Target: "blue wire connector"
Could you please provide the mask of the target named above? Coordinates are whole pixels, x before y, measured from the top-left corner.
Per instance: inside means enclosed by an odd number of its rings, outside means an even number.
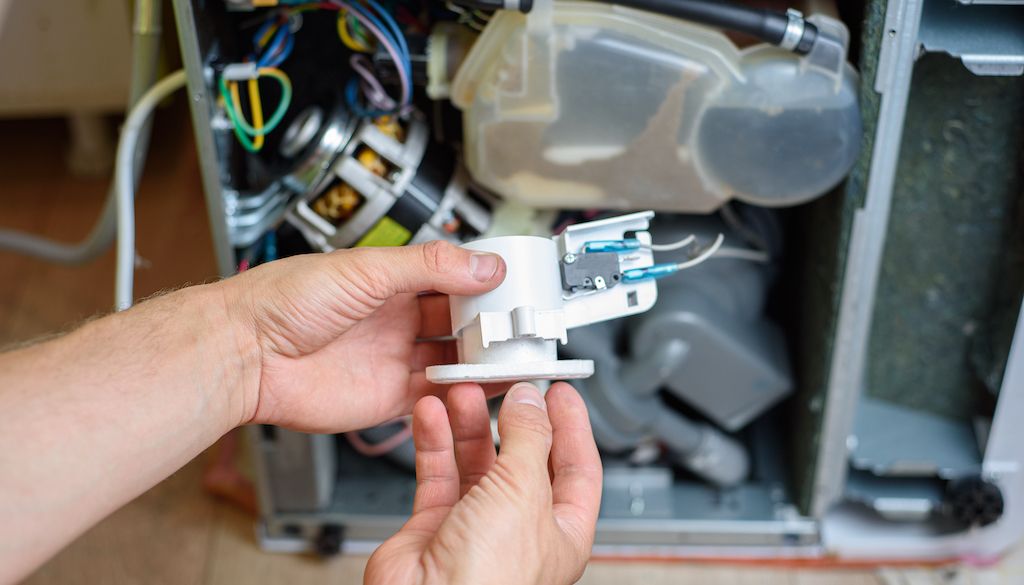
[[[620,240],[601,240],[589,241],[584,244],[582,248],[582,253],[614,252],[615,253],[627,252],[639,249],[641,245],[638,239],[631,238]]]
[[[673,274],[679,270],[679,264],[658,264],[643,268],[636,268],[627,270],[622,273],[622,282],[627,283],[634,283],[648,280],[657,279]]]

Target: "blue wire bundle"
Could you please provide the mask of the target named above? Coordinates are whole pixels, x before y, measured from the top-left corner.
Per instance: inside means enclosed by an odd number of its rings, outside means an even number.
[[[409,105],[413,94],[412,81],[412,68],[411,55],[403,32],[393,16],[376,0],[363,0],[368,6],[361,5],[358,1],[330,0],[333,5],[358,15],[374,26],[380,34],[373,31],[378,41],[386,48],[390,47],[400,59],[394,65],[400,69],[400,78],[402,78],[403,94],[408,97],[393,110],[368,110],[359,102],[359,78],[352,78],[346,86],[346,99],[353,112],[360,116],[375,117],[399,113]],[[273,55],[273,48],[278,42],[279,33],[269,45],[265,54]],[[281,4],[305,4],[305,0],[287,0]],[[290,44],[285,46],[282,54],[286,58],[290,51]],[[261,26],[262,30],[257,32],[257,39],[268,30]],[[285,35],[286,43],[291,36],[290,32]],[[266,23],[264,27],[271,26]]]
[[[256,61],[257,67],[279,67],[290,55],[294,47],[294,37],[289,22],[283,22],[280,26],[264,50],[252,59]],[[257,52],[259,51],[259,41],[277,20],[277,16],[269,19],[263,23],[253,36],[253,44]]]
[[[405,72],[404,78],[406,95],[411,98],[413,92],[412,85],[412,70],[411,57],[405,37],[396,21],[376,0],[365,0],[372,11],[357,3],[339,2],[335,3],[351,11],[362,15],[382,32],[384,37],[379,39],[383,43],[393,45],[401,59],[401,63],[395,63],[395,67],[402,67]],[[358,100],[359,80],[353,77],[349,82],[346,88],[346,97],[350,107],[359,115],[371,117],[393,114],[401,110],[408,103],[402,103],[393,111],[365,110]]]

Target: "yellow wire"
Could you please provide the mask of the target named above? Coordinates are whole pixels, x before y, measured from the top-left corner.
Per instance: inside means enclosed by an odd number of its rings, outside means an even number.
[[[347,23],[347,12],[343,10],[338,13],[337,26],[338,34],[344,45],[354,51],[367,53],[371,51],[371,49],[351,36],[348,30]]]
[[[277,32],[279,25],[275,24],[270,26],[264,34],[258,41],[258,45],[261,49],[267,45],[273,36]]]
[[[290,16],[299,13],[310,11],[318,10],[320,9],[320,5],[316,3],[310,3],[308,4],[300,5],[290,10],[289,13]]]
[[[256,79],[250,79],[248,88],[250,96],[250,107],[253,117],[253,127],[257,129],[262,129],[263,125],[261,102],[258,92],[258,84],[253,91],[253,86],[258,83]],[[237,82],[231,81],[228,86],[237,115],[241,118],[242,114],[240,107],[241,102],[239,88]],[[257,151],[262,148],[264,141],[263,135],[258,135],[253,138],[253,150]]]
[[[255,137],[253,141],[253,146],[255,150],[261,149],[264,143],[264,136],[262,132],[264,123],[263,117],[262,106],[258,83],[258,79],[254,78],[248,80],[248,87],[250,102],[250,107],[253,118],[253,127],[259,132]]]
[[[319,9],[319,5],[313,3],[308,4],[299,5],[287,11],[289,19],[294,15]],[[275,23],[270,27],[258,41],[258,47],[262,48],[266,46],[277,31],[280,25]],[[290,22],[286,22],[285,25],[288,26]]]
[[[279,69],[270,67],[262,67],[257,70],[259,76],[269,76],[280,80],[283,84],[288,86],[290,91],[291,84],[290,80],[284,72]]]

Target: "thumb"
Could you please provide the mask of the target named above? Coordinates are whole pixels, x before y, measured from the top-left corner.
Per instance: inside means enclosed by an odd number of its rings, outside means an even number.
[[[544,399],[535,385],[527,383],[518,383],[506,394],[500,409],[498,419],[498,429],[501,441],[498,462],[503,462],[532,477],[543,477],[547,482],[548,476],[548,459],[552,443],[552,429]]]
[[[391,248],[360,248],[340,251],[329,255],[331,264],[342,276],[352,280],[354,276],[360,279],[360,285],[366,293],[377,299],[384,300],[401,293],[412,293],[435,291],[446,294],[465,295],[481,294],[494,289],[503,281],[506,271],[505,263],[499,255],[470,251],[445,241],[438,240],[423,244]]]

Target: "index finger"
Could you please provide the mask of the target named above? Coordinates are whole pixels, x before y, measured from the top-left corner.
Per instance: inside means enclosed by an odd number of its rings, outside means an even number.
[[[601,461],[593,435],[585,403],[573,387],[562,381],[551,386],[546,397],[552,429],[552,444],[550,461],[553,478],[552,483],[553,511],[555,519],[562,530],[570,539],[580,554],[589,557],[594,537],[601,498],[603,475]]]

